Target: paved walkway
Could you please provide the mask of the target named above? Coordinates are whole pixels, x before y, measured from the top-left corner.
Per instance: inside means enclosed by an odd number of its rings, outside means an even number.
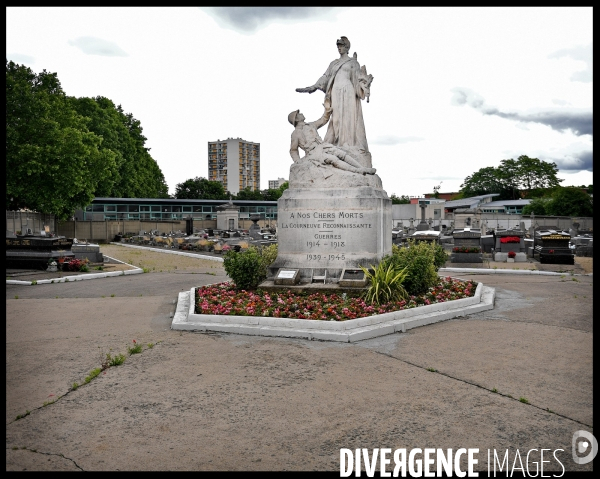
[[[493,310],[384,337],[351,344],[172,331],[170,325],[179,291],[227,279],[222,269],[192,268],[186,272],[142,274],[38,286],[7,284],[6,289],[6,452],[7,470],[339,470],[339,448],[480,448],[480,469],[487,469],[487,449],[523,453],[533,448],[563,449],[556,454],[567,470],[591,469],[591,464],[579,466],[571,460],[571,440],[575,430],[593,431],[593,275],[483,275],[466,272],[461,275],[496,288],[496,306]],[[85,378],[107,355],[126,354],[123,365],[111,367],[85,385]],[[126,355],[134,340],[143,347],[141,354]],[[551,454],[547,470],[562,471]]]

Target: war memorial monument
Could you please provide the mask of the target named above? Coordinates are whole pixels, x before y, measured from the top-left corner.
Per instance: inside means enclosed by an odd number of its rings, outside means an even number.
[[[278,257],[269,269],[269,279],[281,284],[306,283],[339,283],[344,271],[377,264],[384,256],[391,253],[392,239],[389,231],[392,221],[391,200],[383,189],[381,179],[376,173],[368,147],[361,103],[369,100],[373,76],[368,74],[365,66],[360,67],[356,53],[350,56],[350,42],[345,36],[336,41],[340,58],[331,62],[324,74],[311,86],[295,90],[302,93],[324,92],[324,111],[322,117],[310,123],[298,109],[287,115],[292,128],[290,153],[293,163],[290,168],[289,187],[278,201]],[[317,131],[326,125],[327,129],[323,139]],[[293,278],[295,281],[276,281]],[[305,156],[301,157],[299,150],[303,150]]]

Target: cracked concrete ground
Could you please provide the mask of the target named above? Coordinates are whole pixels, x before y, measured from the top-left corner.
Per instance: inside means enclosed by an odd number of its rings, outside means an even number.
[[[144,274],[73,283],[6,287],[6,465],[11,470],[339,470],[339,448],[480,448],[479,469],[487,469],[487,449],[527,451],[534,448],[561,449],[557,454],[567,470],[591,470],[593,463],[578,466],[571,460],[571,440],[575,430],[593,431],[592,276],[468,275],[497,290],[496,309],[398,334],[350,344],[173,331],[169,328],[178,293],[194,286],[225,280],[224,271],[169,254],[173,261],[191,261],[175,273]],[[87,373],[100,366],[101,355],[126,353],[133,339],[144,345],[142,353],[128,356],[123,365],[109,368],[91,382],[71,391],[74,381],[82,384]],[[546,468],[560,472],[560,465],[552,461]]]

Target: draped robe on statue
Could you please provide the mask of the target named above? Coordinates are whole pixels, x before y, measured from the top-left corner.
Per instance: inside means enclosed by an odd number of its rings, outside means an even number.
[[[324,141],[339,147],[354,147],[368,153],[368,147],[362,111],[361,100],[365,98],[365,87],[358,79],[360,67],[356,59],[350,57],[343,59],[337,59],[332,62],[323,76],[316,82],[315,86],[326,94],[331,99],[332,114]]]

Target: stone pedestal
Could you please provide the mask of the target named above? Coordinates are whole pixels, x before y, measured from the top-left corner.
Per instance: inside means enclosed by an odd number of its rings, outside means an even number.
[[[377,264],[384,256],[391,253],[392,239],[390,232],[392,221],[391,201],[383,189],[370,186],[362,186],[349,189],[319,188],[288,188],[278,201],[278,257],[269,269],[269,279],[272,279],[280,268],[292,268],[300,270],[301,281],[308,282],[310,278],[326,276],[327,282],[338,283],[343,269]]]

